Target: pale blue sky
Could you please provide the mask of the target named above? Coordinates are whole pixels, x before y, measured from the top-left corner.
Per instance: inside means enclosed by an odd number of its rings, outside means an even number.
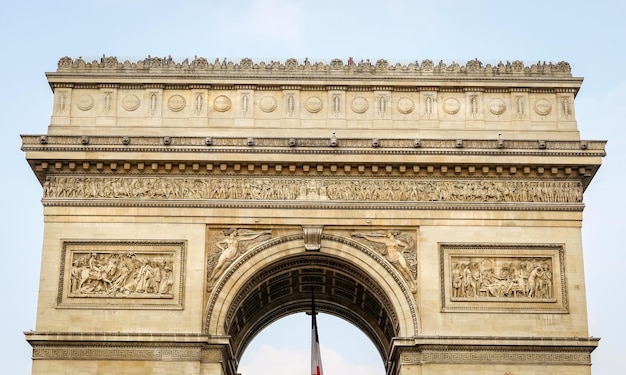
[[[2,129],[8,144],[0,148],[5,167],[1,195],[4,199],[0,225],[5,263],[0,278],[0,292],[5,302],[0,322],[0,365],[4,374],[25,374],[30,372],[30,349],[21,332],[34,328],[43,227],[42,223],[41,188],[24,159],[19,134],[45,134],[52,107],[52,95],[43,72],[55,70],[59,57],[95,57],[104,54],[137,60],[149,55],[182,58],[196,55],[211,58],[268,60],[292,57],[316,59],[342,58],[404,60],[455,60],[461,63],[474,58],[487,62],[518,59],[530,63],[540,60],[570,62],[574,75],[586,78],[576,100],[577,120],[583,139],[609,139],[604,165],[585,194],[584,238],[590,335],[603,337],[593,356],[593,374],[625,374],[626,332],[623,272],[626,256],[621,245],[625,208],[620,167],[626,165],[626,149],[624,132],[626,81],[624,73],[626,29],[626,4],[618,1],[471,1],[449,0],[444,2],[397,0],[378,1],[358,0],[254,0],[240,1],[186,0],[34,1],[7,1],[0,16],[2,43],[0,66]],[[331,367],[343,373],[382,374],[382,364],[370,345],[354,327],[323,316],[319,320],[326,373],[332,375]],[[308,318],[303,315],[290,317],[269,328],[274,334],[262,333],[245,355],[255,375],[270,374],[253,363],[254,358],[267,359],[273,353],[292,359],[306,358],[302,374],[308,371]],[[273,375],[300,372],[293,370],[271,370]],[[275,337],[292,337],[291,341]]]

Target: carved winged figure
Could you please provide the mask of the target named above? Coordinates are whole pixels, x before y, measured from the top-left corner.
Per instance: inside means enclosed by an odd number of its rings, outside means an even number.
[[[220,254],[209,278],[209,289],[210,291],[214,283],[228,266],[236,259],[247,251],[251,246],[250,241],[256,240],[257,242],[268,239],[271,235],[271,231],[256,231],[244,229],[239,229],[234,228],[223,231],[224,238],[216,242],[215,245],[219,250]]]
[[[385,232],[353,233],[352,236],[355,237],[363,238],[371,242],[378,243],[384,245],[384,248],[381,253],[392,265],[398,269],[402,275],[409,283],[412,291],[416,291],[415,281],[412,272],[404,255],[404,251],[413,250],[415,246],[415,242],[411,236],[397,231],[389,230]]]

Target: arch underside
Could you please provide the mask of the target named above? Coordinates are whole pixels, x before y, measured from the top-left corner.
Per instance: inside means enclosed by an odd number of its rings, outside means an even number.
[[[369,337],[379,352],[383,361],[386,362],[392,338],[398,334],[399,326],[396,314],[388,298],[374,279],[355,265],[343,259],[318,252],[309,251],[286,257],[268,265],[239,287],[237,293],[230,304],[228,316],[225,322],[224,331],[231,337],[235,358],[239,360],[250,341],[265,327],[281,318],[295,313],[311,311],[311,298],[313,289],[315,296],[316,311],[339,317],[353,324]]]

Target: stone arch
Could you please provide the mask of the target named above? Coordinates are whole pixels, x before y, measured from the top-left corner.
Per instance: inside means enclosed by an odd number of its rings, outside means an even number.
[[[379,352],[384,363],[387,363],[393,339],[400,337],[414,337],[418,330],[418,313],[410,288],[391,264],[374,250],[349,238],[335,235],[322,235],[320,251],[306,251],[302,233],[274,238],[251,249],[229,266],[212,290],[208,302],[204,332],[211,336],[228,337],[231,342],[234,358],[238,361],[249,343],[263,328],[283,317],[310,309],[311,287],[316,287],[316,310],[339,317],[353,324],[369,337]]]

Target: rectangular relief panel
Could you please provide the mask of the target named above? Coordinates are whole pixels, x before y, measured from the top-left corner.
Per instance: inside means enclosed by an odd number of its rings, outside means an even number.
[[[565,273],[564,268],[564,248],[562,244],[459,244],[441,243],[440,247],[441,287],[442,312],[485,312],[568,313]]]
[[[57,306],[63,308],[136,309],[183,309],[183,284],[186,241],[80,241],[76,241],[63,241]]]

